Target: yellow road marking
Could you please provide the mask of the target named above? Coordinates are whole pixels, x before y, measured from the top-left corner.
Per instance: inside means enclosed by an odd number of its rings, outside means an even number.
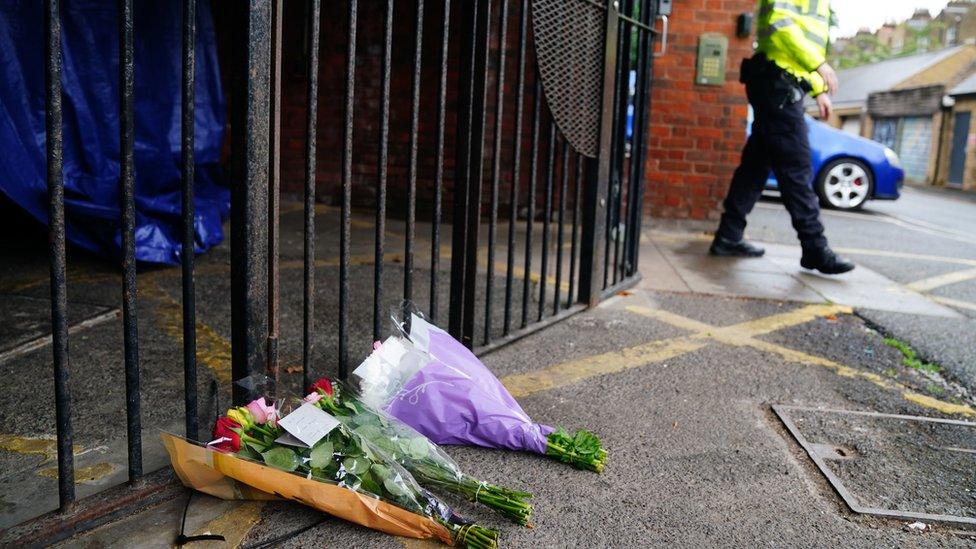
[[[909,259],[957,264],[963,265],[976,266],[976,260],[963,258],[904,252],[888,251],[849,247],[851,248],[836,248],[835,251],[842,253],[857,255],[868,255],[901,259]]]
[[[196,324],[196,337],[197,361],[212,370],[218,381],[222,383],[230,383],[232,379],[231,368],[231,343],[211,327],[198,320]],[[182,305],[170,295],[154,281],[150,279],[141,284],[144,297],[157,301],[156,318],[156,323],[166,334],[181,344],[183,335],[182,314]]]
[[[920,292],[926,292],[940,287],[970,280],[976,279],[976,268],[957,271],[931,277],[904,285],[909,289]]]
[[[207,533],[219,534],[225,536],[225,541],[204,541],[193,543],[198,547],[239,547],[250,531],[260,520],[262,510],[265,502],[255,501],[242,502],[226,512],[208,522],[190,535],[201,535]]]
[[[117,468],[110,463],[102,462],[88,466],[78,467],[74,468],[74,483],[78,484],[95,482],[113,473]],[[54,479],[58,479],[58,469],[54,467],[43,469],[37,472],[38,475]]]
[[[976,410],[967,405],[950,403],[917,393],[904,384],[885,378],[875,373],[859,370],[834,361],[754,338],[757,336],[793,325],[802,324],[817,317],[844,312],[840,306],[826,305],[813,305],[793,311],[727,327],[715,327],[665,311],[636,306],[627,307],[628,311],[659,320],[678,327],[697,332],[692,337],[710,339],[734,346],[746,346],[778,355],[790,362],[824,367],[843,377],[864,379],[884,389],[898,391],[905,399],[921,406],[937,410],[943,413],[976,416]],[[821,308],[818,315],[817,306]]]
[[[574,360],[529,373],[506,376],[501,381],[514,397],[525,396],[545,390],[572,385],[589,378],[623,371],[670,359],[705,347],[708,342],[686,337],[652,342],[629,348]]]
[[[948,306],[976,311],[976,303],[956,299],[928,294],[927,297],[935,301]]]
[[[622,371],[668,360],[704,348],[712,340],[734,345],[740,345],[754,335],[760,335],[795,325],[802,324],[819,317],[850,312],[850,307],[817,303],[792,311],[727,327],[716,327],[665,311],[640,307],[627,307],[631,311],[654,317],[673,325],[697,333],[688,336],[656,341],[633,347],[578,359],[531,372],[507,376],[501,380],[514,396],[525,396],[542,391],[571,385],[590,378]]]
[[[44,461],[53,460],[57,454],[57,440],[53,437],[30,437],[7,434],[0,434],[0,450],[24,454],[35,454],[41,456]],[[76,444],[73,448],[73,454],[78,454],[83,450]]]
[[[853,310],[848,306],[828,304],[814,304],[790,311],[725,327],[714,326],[659,309],[652,309],[640,306],[628,306],[627,311],[657,319],[677,327],[695,332],[698,337],[707,337],[728,344],[739,346],[753,337],[766,334],[786,328],[806,323],[817,318],[839,314],[850,314]]]

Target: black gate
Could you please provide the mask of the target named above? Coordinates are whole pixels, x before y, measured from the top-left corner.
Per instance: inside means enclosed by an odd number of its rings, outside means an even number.
[[[645,157],[656,0],[411,0],[341,3],[345,22],[323,17],[319,0],[307,0],[303,5],[306,89],[301,334],[280,332],[281,173],[283,0],[250,0],[234,8],[221,7],[237,32],[231,69],[231,339],[233,379],[265,374],[275,383],[279,378],[279,342],[300,339],[303,387],[315,373],[334,372],[342,378],[384,331],[387,307],[401,299],[413,299],[467,345],[484,353],[591,306],[637,281]],[[61,18],[58,0],[47,0],[47,159],[50,206],[52,323],[60,503],[63,511],[75,500],[68,345],[64,205],[61,156]],[[122,239],[125,381],[129,480],[143,477],[134,241],[135,218],[133,144],[133,0],[119,0]],[[195,0],[184,0],[183,37],[182,157],[184,250],[193,248],[193,169]],[[331,35],[343,32],[345,70],[328,83],[342,88],[341,140],[333,151],[317,145],[322,24]],[[339,159],[336,278],[316,270],[317,161],[328,155]],[[182,254],[182,293],[186,436],[199,438],[194,254]],[[410,81],[405,147],[391,147],[391,81]],[[367,261],[353,261],[355,220],[370,219],[372,236],[371,286],[357,292]],[[363,79],[362,55],[369,45],[381,52],[378,87]],[[335,347],[316,349],[316,324],[334,313]],[[382,36],[361,33],[364,9],[382,14]],[[389,262],[390,222],[403,227],[399,261]],[[315,297],[323,292],[335,293],[336,311],[315,311]],[[367,144],[357,122],[364,111],[377,116]],[[235,383],[233,400],[250,399],[256,388]],[[394,64],[394,48],[410,50],[412,64]],[[379,93],[374,110],[362,110],[371,91]],[[398,25],[409,26],[404,44],[394,39]],[[360,156],[366,151],[373,167],[363,172]],[[390,274],[401,271],[402,283],[391,289]],[[421,126],[434,129],[432,139],[424,141]],[[363,188],[370,192],[365,200],[355,197]],[[412,17],[396,17],[398,6]],[[392,187],[391,166],[399,167]]]

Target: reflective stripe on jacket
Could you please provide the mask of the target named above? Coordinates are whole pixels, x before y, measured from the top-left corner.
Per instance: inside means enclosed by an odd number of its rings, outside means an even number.
[[[766,57],[788,72],[799,78],[808,82],[812,88],[811,95],[815,96],[827,91],[825,82],[816,69],[826,61],[826,52],[829,36],[830,7],[829,0],[760,0],[757,32],[758,42],[757,52],[764,53]]]

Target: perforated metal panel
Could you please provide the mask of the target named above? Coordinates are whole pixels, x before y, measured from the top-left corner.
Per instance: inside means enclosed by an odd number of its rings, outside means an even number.
[[[603,84],[602,80],[605,45],[605,9],[595,2],[584,0],[533,0],[531,13],[538,67],[546,100],[558,127],[574,149],[586,156],[596,158],[599,152],[600,121]]]

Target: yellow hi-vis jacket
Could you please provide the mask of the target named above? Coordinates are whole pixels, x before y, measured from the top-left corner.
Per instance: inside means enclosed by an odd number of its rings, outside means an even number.
[[[811,95],[815,96],[827,91],[825,82],[816,69],[826,61],[826,52],[829,35],[830,9],[829,0],[760,0],[757,31],[758,43],[757,52],[762,53],[777,65],[798,78],[807,81],[812,88]]]

